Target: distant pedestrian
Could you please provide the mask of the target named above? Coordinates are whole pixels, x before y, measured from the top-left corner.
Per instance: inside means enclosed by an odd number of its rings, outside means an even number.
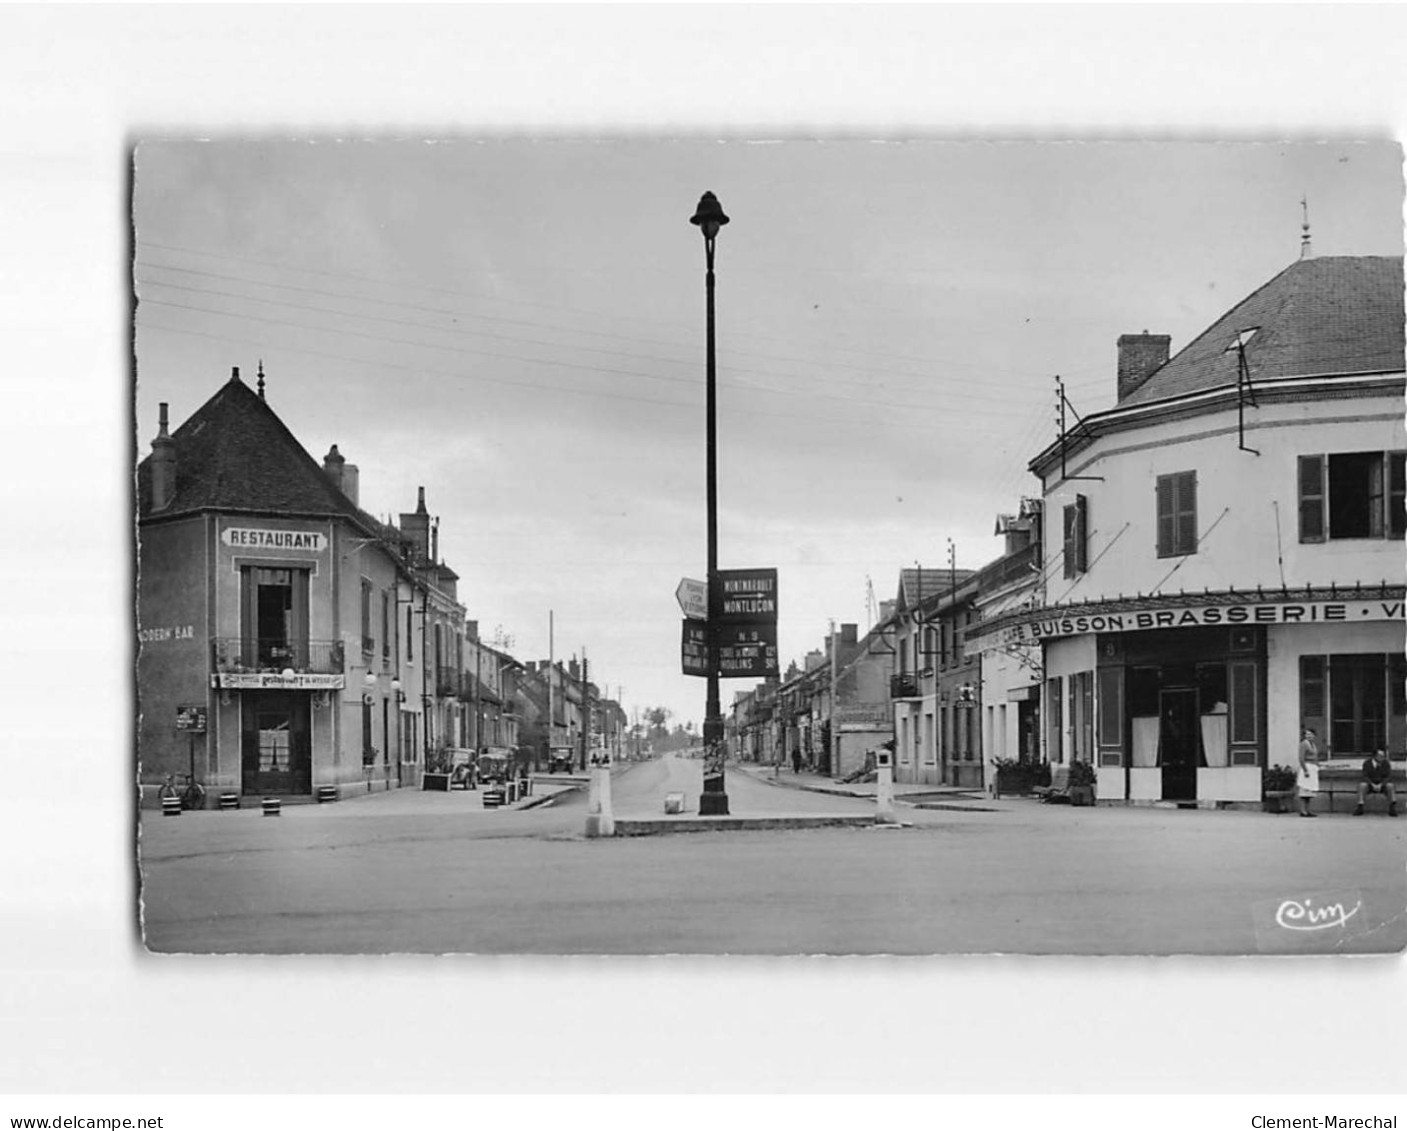
[[[799,750],[794,750],[791,757],[794,775],[801,773],[801,754]]]
[[[1306,726],[1302,732],[1302,737],[1299,747],[1299,768],[1297,776],[1297,788],[1302,807],[1301,817],[1314,817],[1311,807],[1314,799],[1319,790],[1319,764],[1320,754],[1314,729]]]

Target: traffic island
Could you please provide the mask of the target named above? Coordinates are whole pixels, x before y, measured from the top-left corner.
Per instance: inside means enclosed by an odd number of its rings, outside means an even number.
[[[676,833],[803,829],[837,827],[875,827],[877,823],[874,815],[757,816],[753,817],[722,816],[703,816],[668,819],[628,819],[616,818],[614,822],[614,835],[618,837],[635,837]]]

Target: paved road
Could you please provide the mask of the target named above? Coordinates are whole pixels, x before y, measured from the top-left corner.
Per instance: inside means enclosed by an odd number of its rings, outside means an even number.
[[[252,812],[144,816],[142,844],[146,937],[152,950],[201,952],[626,954],[967,953],[1257,953],[1265,944],[1256,924],[1267,903],[1352,891],[1363,903],[1356,933],[1340,949],[1366,952],[1399,951],[1407,941],[1407,822],[1378,817],[1305,820],[1261,814],[1112,808],[1076,809],[1020,801],[998,811],[900,810],[913,826],[717,833],[584,841],[584,797],[525,812],[483,811],[475,794],[406,794],[289,809],[277,820]],[[663,794],[697,772],[697,762],[669,760],[632,767],[613,783],[619,813],[641,805],[662,814]],[[729,772],[730,807],[832,813],[869,804],[775,787]]]

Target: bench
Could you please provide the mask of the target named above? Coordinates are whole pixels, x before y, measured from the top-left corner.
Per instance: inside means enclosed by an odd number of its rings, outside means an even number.
[[[1068,765],[1057,765],[1051,767],[1051,782],[1049,786],[1038,786],[1033,788],[1032,793],[1046,801],[1050,801],[1058,799],[1068,799],[1070,769]]]
[[[1358,784],[1362,781],[1362,759],[1350,762],[1336,761],[1322,763],[1319,772],[1320,794],[1327,799],[1326,812],[1334,812],[1334,797],[1347,795],[1352,805],[1357,805]],[[1390,780],[1400,800],[1404,800],[1404,793],[1407,789],[1407,765],[1396,759],[1390,759],[1391,769]],[[1369,805],[1378,796],[1370,794]],[[1385,811],[1387,802],[1384,797],[1381,801]]]

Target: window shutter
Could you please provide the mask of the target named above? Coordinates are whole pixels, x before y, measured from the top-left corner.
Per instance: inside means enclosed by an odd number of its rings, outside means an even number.
[[[1087,572],[1088,566],[1088,501],[1085,495],[1076,495],[1076,536],[1075,540],[1076,556],[1076,569],[1081,573]]]
[[[1180,474],[1174,478],[1174,492],[1176,512],[1176,528],[1174,554],[1195,554],[1197,547],[1196,501],[1196,476],[1194,471]]]
[[[1159,476],[1156,483],[1157,553],[1159,557],[1170,556],[1175,553],[1174,544],[1174,476]]]
[[[1077,576],[1079,569],[1077,553],[1078,511],[1076,505],[1066,505],[1063,509],[1063,576],[1068,579]]]
[[[1301,543],[1323,542],[1325,538],[1325,506],[1324,455],[1300,456],[1298,461],[1299,493],[1299,539]]]
[[[1388,469],[1388,536],[1392,538],[1403,538],[1407,530],[1407,469],[1404,465],[1406,458],[1403,453],[1387,453]]]
[[[1375,461],[1368,469],[1369,521],[1369,536],[1377,538],[1383,537],[1386,506],[1385,482],[1386,478],[1386,453],[1383,458]]]

